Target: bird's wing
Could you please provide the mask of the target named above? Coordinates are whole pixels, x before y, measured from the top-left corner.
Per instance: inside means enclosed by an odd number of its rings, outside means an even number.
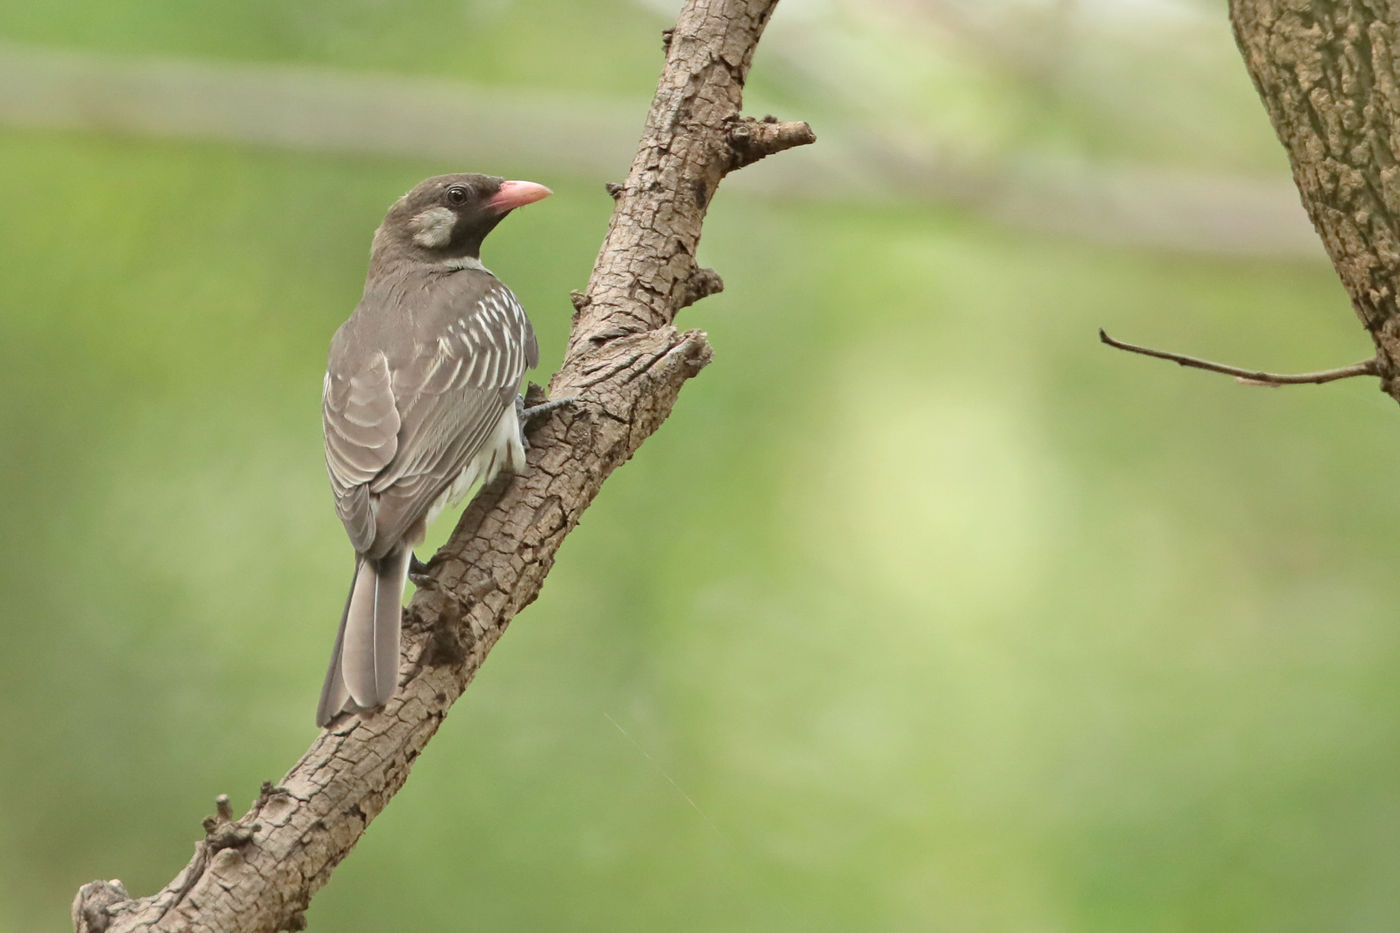
[[[367,483],[376,504],[376,549],[399,541],[411,527],[424,519],[430,508],[487,444],[498,422],[513,401],[528,364],[537,358],[534,334],[523,310],[509,289],[493,278],[435,291],[420,320],[435,323],[436,338],[419,345],[422,352],[394,367],[392,386],[400,420],[396,449],[391,460]]]
[[[362,552],[368,549],[376,534],[374,509],[370,497],[369,483],[392,461],[397,451],[401,420],[392,386],[392,376],[387,358],[382,351],[369,356],[368,364],[352,372],[345,372],[333,357],[324,381],[322,406],[326,461],[338,513],[356,550]]]

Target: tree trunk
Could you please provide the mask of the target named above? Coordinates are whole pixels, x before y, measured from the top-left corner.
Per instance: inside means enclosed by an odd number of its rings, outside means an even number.
[[[564,362],[549,384],[551,397],[577,397],[577,404],[554,414],[532,436],[526,471],[485,488],[468,507],[451,538],[429,565],[432,581],[416,594],[406,613],[403,667],[408,680],[383,711],[363,720],[350,716],[322,733],[278,785],[266,784],[252,809],[237,820],[222,797],[189,864],[166,888],[152,896],[133,900],[118,882],[93,882],[80,889],[72,910],[78,931],[272,931],[304,927],[303,909],[407,778],[412,764],[516,613],[535,599],[560,545],[605,481],[669,415],[682,384],[708,363],[712,351],[703,333],[673,327],[677,311],[722,287],[718,276],[694,263],[706,208],[726,173],[772,153],[815,140],[806,124],[741,118],[739,110],[753,51],[777,0],[689,0],[666,39],[667,58],[637,154],[624,185],[608,187],[618,203],[586,291],[573,295],[576,312]]]
[[[1396,79],[1400,53],[1400,6],[1378,0],[1337,0],[1323,3],[1298,0],[1231,0],[1230,11],[1236,39],[1260,97],[1287,152],[1302,201],[1360,317],[1377,345],[1377,369],[1385,392],[1400,401],[1396,362],[1400,357],[1400,309],[1397,305],[1397,276],[1400,272],[1400,140],[1396,133],[1400,112],[1400,85]]]

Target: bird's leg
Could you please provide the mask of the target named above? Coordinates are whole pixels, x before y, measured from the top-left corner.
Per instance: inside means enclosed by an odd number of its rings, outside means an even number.
[[[527,451],[530,446],[525,435],[525,428],[528,423],[541,416],[559,408],[573,404],[577,399],[572,397],[550,400],[531,406],[526,406],[524,394],[519,394],[516,398],[516,408],[517,418],[520,428],[522,445]]]
[[[411,553],[407,575],[410,581],[414,583],[415,587],[422,588],[429,582],[429,575],[428,564],[421,561],[416,557],[416,554]]]
[[[556,409],[573,404],[577,399],[572,397],[550,400],[537,405],[526,407],[523,395],[518,395],[517,400],[517,412],[523,425],[538,417]]]

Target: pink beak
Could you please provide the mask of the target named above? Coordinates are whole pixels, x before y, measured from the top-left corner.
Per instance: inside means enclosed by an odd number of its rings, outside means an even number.
[[[497,193],[487,203],[488,207],[501,213],[541,200],[552,193],[550,189],[537,183],[519,180],[507,180],[502,183]]]

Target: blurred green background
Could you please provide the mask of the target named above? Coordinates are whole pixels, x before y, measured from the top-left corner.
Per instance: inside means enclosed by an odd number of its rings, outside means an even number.
[[[312,930],[824,931],[1369,931],[1400,928],[1400,623],[1400,500],[1389,477],[1400,452],[1398,412],[1370,380],[1274,392],[1104,349],[1095,332],[1279,371],[1319,368],[1367,357],[1370,345],[1297,205],[1285,162],[1234,50],[1222,2],[784,0],[756,60],[749,111],[812,120],[821,141],[734,176],[713,203],[700,259],[723,274],[727,291],[686,311],[681,324],[708,330],[717,353],[661,431],[611,482],[563,550],[541,598],[519,618],[399,794],[308,911]],[[6,560],[1,561],[0,931],[62,930],[78,884],[116,876],[144,896],[183,867],[219,792],[241,809],[303,751],[351,560],[323,475],[318,405],[326,344],[359,297],[370,234],[391,201],[427,174],[466,169],[543,180],[557,195],[505,223],[485,257],[532,311],[548,373],[567,335],[569,289],[583,287],[645,111],[675,3],[553,0],[57,2],[0,6],[0,372]]]

